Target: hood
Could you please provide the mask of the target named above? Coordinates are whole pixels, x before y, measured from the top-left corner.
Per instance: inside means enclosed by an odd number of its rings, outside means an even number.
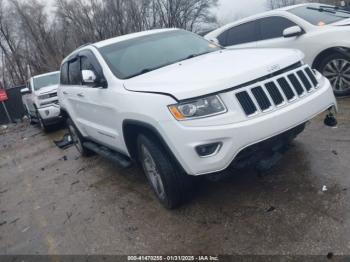
[[[344,19],[338,22],[330,24],[333,26],[343,26],[350,25],[350,18],[346,19]]]
[[[287,67],[300,61],[303,57],[303,53],[297,50],[285,49],[240,49],[230,50],[227,49],[215,52],[177,63],[162,68],[130,79],[124,82],[124,86],[127,90],[132,91],[162,93],[170,94],[180,100],[196,97],[228,89],[270,74],[274,72]]]
[[[47,86],[43,87],[40,89],[34,92],[38,95],[42,95],[49,94],[55,92],[57,92],[58,86],[59,85],[49,85],[51,86]]]

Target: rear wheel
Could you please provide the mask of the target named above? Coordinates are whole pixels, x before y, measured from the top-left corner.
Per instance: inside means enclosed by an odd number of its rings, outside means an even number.
[[[327,78],[328,78],[332,85],[335,95],[342,96],[350,94],[350,59],[342,54],[334,53],[324,58],[319,65],[318,70]]]
[[[171,209],[178,207],[181,204],[189,197],[191,182],[191,177],[184,173],[172,159],[166,151],[154,137],[141,135],[137,139],[139,160],[142,166],[144,172],[155,194],[164,207]]]
[[[69,132],[71,138],[74,145],[80,154],[84,157],[85,157],[89,156],[93,154],[93,152],[83,146],[84,140],[84,139],[77,128],[76,127],[73,122],[69,117],[67,120],[67,125]]]

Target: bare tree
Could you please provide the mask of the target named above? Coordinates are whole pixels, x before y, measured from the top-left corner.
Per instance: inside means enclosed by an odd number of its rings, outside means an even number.
[[[174,27],[195,31],[208,24],[216,22],[216,18],[212,12],[218,0],[94,0],[55,0],[55,10],[48,13],[45,9],[47,2],[40,0],[0,0],[0,53],[1,57],[0,64],[0,84],[7,85],[16,85],[24,82],[32,74],[37,74],[57,70],[63,58],[77,47],[84,44],[126,34],[155,28]]]
[[[267,0],[267,8],[270,10],[280,8],[287,6],[298,4],[296,3],[299,1],[295,0]]]

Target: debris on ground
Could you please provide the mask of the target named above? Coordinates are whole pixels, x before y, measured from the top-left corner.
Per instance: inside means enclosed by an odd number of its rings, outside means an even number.
[[[6,125],[2,125],[1,128],[1,130],[5,130],[9,127]]]
[[[81,182],[78,180],[70,184],[72,185],[72,186]]]
[[[327,259],[332,259],[334,256],[335,255],[331,252],[330,251],[327,255]]]
[[[327,185],[326,187],[325,184],[322,188],[322,192],[324,192],[328,191]]]
[[[338,155],[338,152],[336,150],[332,150],[332,152],[334,155]]]
[[[63,150],[68,148],[72,146],[73,144],[72,138],[71,138],[70,134],[66,133],[61,140],[55,141],[54,140],[55,145],[61,149],[63,149]]]
[[[10,224],[14,224],[21,218],[18,218],[14,219],[14,220],[10,222]]]
[[[26,227],[28,228],[23,229],[22,232],[23,233],[24,233],[30,229],[30,227]]]
[[[63,156],[62,160],[63,159],[65,161],[69,160],[68,159],[67,156]]]
[[[4,194],[4,193],[8,192],[8,189],[6,189],[1,191],[0,190],[0,194]]]
[[[271,206],[270,208],[265,211],[269,213],[270,212],[272,212],[276,210],[276,208],[275,207]]]
[[[4,222],[0,222],[0,226],[2,226],[8,223],[6,222],[8,221],[2,221]]]

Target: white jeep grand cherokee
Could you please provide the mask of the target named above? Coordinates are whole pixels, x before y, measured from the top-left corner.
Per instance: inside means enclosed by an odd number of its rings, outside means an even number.
[[[161,203],[168,208],[176,207],[188,196],[191,177],[223,171],[230,166],[240,168],[249,165],[259,165],[279,152],[304,129],[305,123],[327,109],[336,108],[336,101],[328,80],[302,62],[303,56],[300,51],[283,49],[226,50],[192,33],[182,30],[173,29],[143,32],[115,38],[82,47],[75,51],[64,60],[61,67],[61,81],[58,93],[63,114],[68,118],[69,130],[77,148],[84,155],[96,152],[117,162],[123,167],[129,166],[132,161],[140,163],[153,189]]]

